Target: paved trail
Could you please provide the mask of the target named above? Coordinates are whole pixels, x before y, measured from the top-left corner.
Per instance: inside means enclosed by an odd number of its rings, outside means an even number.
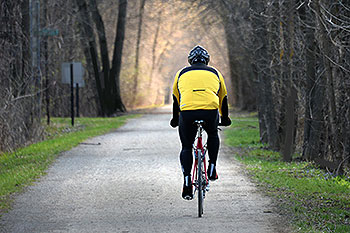
[[[218,165],[219,180],[211,183],[211,189],[206,198],[203,218],[197,218],[197,200],[189,201],[182,200],[181,193],[183,179],[180,168],[178,155],[180,147],[177,131],[168,125],[170,114],[147,114],[140,118],[131,120],[124,126],[115,132],[88,140],[89,143],[101,143],[101,145],[81,145],[61,155],[49,170],[48,174],[15,198],[13,210],[3,216],[0,221],[0,232],[119,232],[124,233],[131,232],[208,232],[212,233],[221,232],[281,232],[285,231],[280,218],[273,210],[270,200],[259,193],[254,185],[243,174],[242,169],[236,161],[232,159],[228,148],[221,147]]]

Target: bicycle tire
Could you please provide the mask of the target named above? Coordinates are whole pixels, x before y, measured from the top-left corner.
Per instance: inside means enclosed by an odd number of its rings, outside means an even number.
[[[198,168],[197,172],[198,178],[197,176],[198,188],[198,217],[202,217],[203,213],[203,200],[204,202],[203,193],[203,184],[202,165],[201,152],[199,152],[198,159]]]

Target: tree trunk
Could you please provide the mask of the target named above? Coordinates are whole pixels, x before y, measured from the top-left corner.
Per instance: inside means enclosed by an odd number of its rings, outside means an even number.
[[[139,63],[141,38],[142,32],[143,17],[144,9],[145,4],[146,0],[140,0],[139,17],[137,34],[136,47],[135,57],[134,76],[133,78],[134,82],[133,91],[134,95],[132,95],[132,99],[131,103],[134,107],[136,103],[135,103],[137,95],[136,95],[138,88],[139,68],[140,70]]]
[[[294,141],[295,123],[295,103],[297,95],[296,91],[293,87],[289,92],[286,103],[286,121],[285,138],[283,150],[283,161],[288,162],[292,161],[292,157],[294,145]]]
[[[265,105],[263,96],[262,92],[263,92],[261,89],[262,87],[260,83],[260,81],[257,81],[256,87],[257,93],[257,105],[259,124],[260,142],[266,144],[268,143],[267,127],[264,116],[264,111]],[[256,75],[258,75],[257,73]]]
[[[294,1],[289,1],[286,5],[286,11],[283,13],[287,15],[285,19],[287,26],[286,24],[285,53],[285,58],[286,62],[285,65],[286,78],[285,82],[287,91],[285,96],[284,96],[286,105],[281,108],[283,108],[281,112],[285,113],[284,120],[285,118],[285,124],[283,128],[283,136],[282,134],[284,144],[283,147],[283,155],[284,161],[288,162],[292,160],[292,157],[294,146],[295,118],[295,101],[297,97],[297,93],[293,86],[293,82],[294,72],[293,68],[294,46],[294,17],[295,13]]]
[[[20,95],[25,95],[27,92],[27,88],[29,83],[28,76],[29,75],[31,77],[29,63],[30,65],[30,52],[29,48],[30,46],[29,41],[30,27],[29,6],[29,0],[23,0],[21,4],[22,18],[22,30],[23,36],[21,41],[22,45],[22,71],[21,73],[22,81],[21,83],[22,85],[20,89]]]
[[[262,111],[261,115],[264,117],[264,121],[266,125],[267,133],[268,143],[271,149],[275,150],[279,150],[279,141],[275,119],[275,112],[272,89],[272,80],[270,67],[270,63],[272,59],[267,49],[268,43],[266,33],[266,26],[264,16],[264,3],[260,1],[254,0],[249,1],[253,14],[251,18],[253,19],[252,24],[254,32],[254,45],[256,46],[255,51],[255,57],[257,65],[255,65],[257,76],[258,74],[258,83],[259,87],[258,91],[262,92],[258,95],[263,99],[263,105],[258,106],[260,112]],[[256,68],[259,66],[259,69]]]
[[[43,38],[44,50],[44,72],[42,73],[45,73],[45,95],[46,109],[47,123],[49,126],[50,122],[50,91],[49,93],[50,87],[49,73],[48,66],[48,37],[46,34]],[[48,20],[48,8],[47,1],[45,0],[43,6],[43,12],[42,23],[43,27],[48,27],[47,18]]]
[[[313,83],[311,92],[310,93],[309,102],[307,107],[309,108],[310,120],[308,130],[308,132],[305,132],[307,138],[305,138],[304,151],[304,158],[309,160],[313,160],[319,156],[320,148],[320,140],[324,130],[324,113],[323,108],[325,87],[326,83],[325,82],[325,78],[322,73],[323,65],[322,58],[319,57],[319,62],[317,72],[317,80],[308,80],[309,84]],[[310,79],[310,77],[307,78]]]
[[[343,159],[344,163],[343,166],[345,166],[349,167],[350,161],[350,102],[349,98],[346,105],[347,109],[345,116],[346,117],[344,121],[345,129],[344,138],[344,142],[345,148],[344,146]]]
[[[281,67],[279,88],[280,90],[279,113],[279,133],[281,141],[286,144],[280,145],[284,155],[287,156],[285,151],[289,151],[289,147],[293,144],[294,138],[289,138],[293,141],[286,141],[286,136],[292,134],[291,132],[287,132],[287,128],[294,132],[294,122],[288,122],[288,120],[296,119],[294,115],[293,117],[287,115],[286,105],[293,106],[293,111],[290,111],[290,113],[295,114],[294,109],[295,105],[290,105],[288,97],[290,99],[292,95],[293,85],[293,78],[294,72],[292,68],[293,66],[294,46],[293,48],[294,38],[294,18],[295,10],[294,1],[288,1],[286,2],[279,2],[279,11],[280,16],[279,20],[280,24],[280,61]]]
[[[81,29],[82,37],[82,44],[87,46],[84,50],[86,56],[88,51],[87,61],[89,67],[93,67],[96,86],[100,104],[102,115],[106,114],[106,106],[103,100],[103,95],[104,97],[103,90],[105,85],[101,85],[100,75],[100,71],[97,52],[95,39],[93,31],[91,25],[92,25],[85,0],[75,0],[78,7],[78,11],[80,15],[80,20],[78,20]],[[85,40],[88,40],[87,45]]]
[[[113,85],[115,85],[115,83],[111,81],[111,79],[109,76],[110,64],[108,52],[107,42],[104,23],[98,9],[97,5],[96,0],[89,0],[89,7],[91,14],[97,30],[97,34],[99,41],[100,54],[102,65],[102,73],[104,82],[103,93],[103,101],[106,106],[107,109],[110,109],[112,104],[112,93]]]
[[[161,11],[159,11],[157,20],[157,24],[156,31],[154,35],[152,46],[152,63],[150,73],[150,78],[149,82],[148,89],[152,89],[151,88],[153,81],[153,75],[155,70],[156,64],[156,50],[158,42],[159,32],[160,31],[162,14]]]
[[[314,90],[313,89],[316,79],[316,53],[315,48],[316,50],[315,37],[315,15],[311,8],[315,4],[310,2],[310,6],[304,5],[300,12],[301,17],[304,22],[304,26],[305,40],[305,48],[306,46],[305,53],[306,79],[305,94],[306,92],[305,101],[304,133],[303,154],[303,158],[306,159],[309,157],[306,153],[306,150],[308,147],[310,136],[312,122],[311,118],[312,94]]]
[[[271,81],[271,77],[265,76],[264,78],[265,80],[263,81],[265,90],[266,107],[265,112],[265,120],[267,128],[268,139],[268,143],[271,148],[272,149],[277,151],[280,147],[279,142],[279,136],[277,130],[276,122],[275,117],[275,110],[273,98],[272,88]]]
[[[320,151],[321,141],[320,143],[321,138],[324,133],[324,111],[323,107],[325,100],[325,95],[326,78],[324,72],[325,67],[324,62],[322,55],[322,46],[316,46],[317,51],[316,56],[314,61],[314,57],[311,53],[314,45],[312,29],[308,29],[307,39],[309,51],[306,55],[310,59],[307,63],[307,87],[311,89],[306,92],[309,93],[309,98],[306,102],[309,113],[310,120],[305,127],[306,132],[303,134],[305,135],[303,157],[308,160],[314,160],[319,157]],[[319,40],[320,36],[319,29],[319,20],[316,26],[317,15],[312,14],[313,16],[310,22],[311,26],[315,21],[315,36]],[[311,73],[313,70],[311,66],[315,60],[316,70],[315,76]],[[319,2],[318,1],[311,3],[311,7],[317,9]],[[312,8],[309,13],[313,12]]]
[[[334,161],[341,161],[342,153],[338,149],[338,144],[341,140],[340,136],[340,132],[337,132],[337,118],[338,114],[337,112],[335,96],[334,87],[334,81],[333,77],[332,66],[330,62],[331,57],[332,57],[330,49],[332,48],[332,44],[327,36],[327,32],[325,27],[324,22],[321,16],[321,1],[319,1],[317,5],[316,10],[318,16],[319,24],[319,37],[318,35],[319,43],[322,47],[321,54],[322,54],[325,71],[325,75],[327,82],[326,86],[326,90],[328,106],[328,115],[329,113],[328,122],[331,136],[330,136],[328,141],[331,154]]]
[[[110,76],[112,84],[112,94],[113,108],[108,111],[110,113],[114,113],[117,109],[123,112],[127,110],[126,109],[122,101],[120,93],[120,76],[122,57],[123,44],[125,35],[126,14],[127,12],[127,0],[120,0],[119,2],[118,17],[117,30],[114,45],[114,50],[112,64],[112,68],[110,71]]]
[[[234,104],[236,107],[241,108],[241,100],[240,102],[241,95],[240,86],[241,88],[241,83],[238,75],[239,75],[237,71],[237,64],[236,57],[237,55],[234,48],[235,46],[235,41],[233,37],[232,39],[232,33],[233,29],[232,22],[228,19],[225,20],[229,22],[225,22],[224,32],[225,30],[226,43],[229,45],[227,49],[228,53],[228,60],[230,73],[230,77],[232,85],[233,90]]]

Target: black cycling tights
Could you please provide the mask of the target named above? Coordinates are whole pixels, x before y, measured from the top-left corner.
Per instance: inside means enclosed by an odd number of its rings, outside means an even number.
[[[179,125],[179,132],[180,138],[182,145],[182,150],[180,154],[180,160],[182,167],[184,176],[187,176],[191,174],[192,165],[193,163],[192,146],[194,142],[196,136],[197,130],[197,126],[192,123],[196,120],[205,120],[204,130],[208,133],[207,146],[210,163],[216,164],[217,157],[220,143],[217,130],[219,119],[218,110],[191,110],[189,111],[184,111],[180,112]]]

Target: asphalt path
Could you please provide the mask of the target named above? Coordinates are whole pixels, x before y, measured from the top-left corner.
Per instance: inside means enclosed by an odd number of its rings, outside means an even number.
[[[182,184],[183,180],[179,160],[180,145],[177,129],[173,129],[169,126],[170,114],[166,108],[152,114],[146,114],[139,118],[129,120],[127,124],[115,131],[108,134],[90,139],[77,147],[61,155],[48,170],[46,175],[20,194],[16,195],[13,208],[0,219],[0,232],[119,232],[123,233],[134,232],[212,232],[288,232],[282,217],[278,214],[270,199],[263,195],[245,174],[244,168],[233,158],[231,149],[221,146],[217,168],[220,179],[211,183],[211,189],[207,194],[204,205],[204,214],[202,218],[197,218],[197,199],[186,201],[181,198]]]

